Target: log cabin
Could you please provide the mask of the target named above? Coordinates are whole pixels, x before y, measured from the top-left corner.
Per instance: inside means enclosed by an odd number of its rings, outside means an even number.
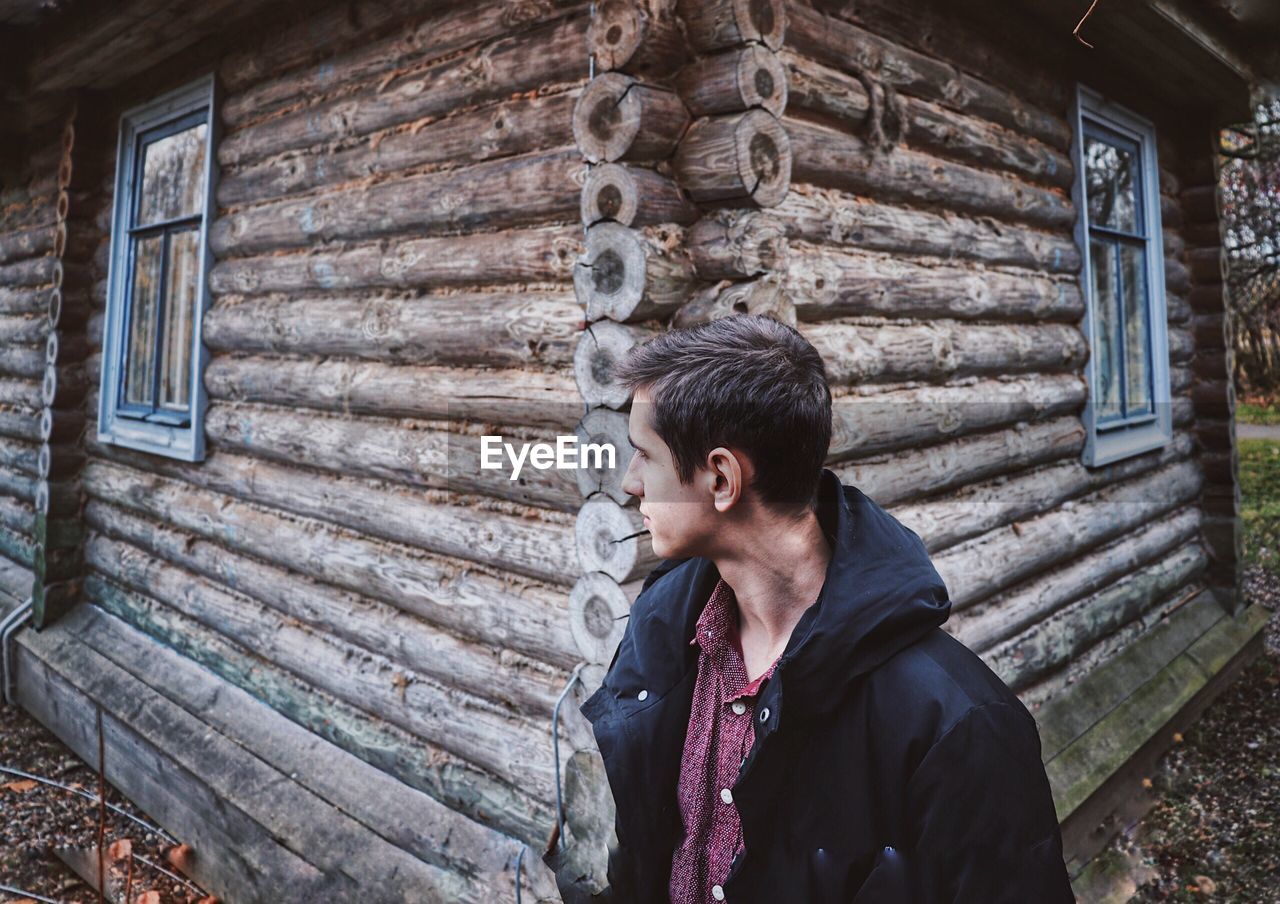
[[[1074,883],[1090,901],[1096,854],[1134,812],[1139,777],[1258,650],[1264,613],[1239,595],[1239,499],[1216,178],[1218,128],[1250,118],[1252,92],[1280,79],[1273,15],[1242,0],[1105,2],[1072,34],[1087,5],[1028,0],[952,5],[936,0],[452,0],[3,2],[0,12],[0,570],[6,700],[25,708],[192,850],[191,876],[226,902],[559,901],[544,852],[563,849],[595,888],[603,885],[612,802],[580,703],[599,685],[653,557],[619,478],[625,467],[627,397],[611,379],[611,363],[654,332],[746,311],[792,322],[825,356],[836,402],[829,464],[924,538],[954,601],[946,629],[982,656],[1036,714]],[[483,435],[530,442],[568,436],[621,449],[615,467],[526,468],[518,479],[484,466]]]

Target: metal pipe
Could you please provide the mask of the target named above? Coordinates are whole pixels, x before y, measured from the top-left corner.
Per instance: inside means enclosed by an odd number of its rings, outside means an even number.
[[[0,658],[3,664],[3,696],[6,703],[10,705],[15,705],[12,688],[10,663],[11,659],[10,646],[10,638],[33,613],[33,597],[29,596],[26,601],[10,613],[0,625]]]

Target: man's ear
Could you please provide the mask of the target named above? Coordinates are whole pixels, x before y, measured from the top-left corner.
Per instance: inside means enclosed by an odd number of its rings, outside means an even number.
[[[710,479],[713,501],[718,511],[725,512],[738,503],[744,493],[749,466],[738,454],[724,447],[716,447],[707,454],[707,467]]]

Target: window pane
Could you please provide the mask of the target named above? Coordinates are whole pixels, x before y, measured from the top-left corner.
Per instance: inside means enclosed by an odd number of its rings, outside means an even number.
[[[152,403],[153,355],[158,300],[161,284],[161,261],[163,236],[155,235],[138,240],[135,246],[135,261],[127,337],[124,397],[126,403],[148,405]]]
[[[1122,246],[1120,250],[1123,287],[1125,320],[1126,414],[1133,415],[1151,411],[1149,336],[1150,332],[1147,298],[1147,287],[1144,250],[1136,247]]]
[[[1094,351],[1097,382],[1093,399],[1099,421],[1121,416],[1121,381],[1119,372],[1122,350],[1117,348],[1120,310],[1116,271],[1116,247],[1113,243],[1094,240],[1091,244],[1090,259],[1091,277],[1094,289],[1096,321],[1095,333],[1098,346]]]
[[[198,233],[195,229],[171,233],[164,308],[164,342],[161,351],[160,394],[159,405],[184,410],[188,405],[192,327],[197,288],[199,258]]]
[[[207,124],[202,123],[193,127],[145,145],[142,185],[138,219],[136,225],[140,225],[200,214],[203,208],[203,186]]]
[[[1136,162],[1132,151],[1107,142],[1095,136],[1088,135],[1085,146],[1089,224],[1132,233],[1139,232],[1136,211]]]

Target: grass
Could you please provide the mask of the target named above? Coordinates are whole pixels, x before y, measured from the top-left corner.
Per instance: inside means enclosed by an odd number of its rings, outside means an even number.
[[[1236,417],[1239,422],[1262,425],[1280,425],[1280,402],[1250,402],[1238,401],[1236,407]]]
[[[1280,571],[1280,441],[1259,439],[1244,439],[1239,441],[1239,468],[1243,509],[1242,524],[1244,531],[1245,565],[1258,565]]]

